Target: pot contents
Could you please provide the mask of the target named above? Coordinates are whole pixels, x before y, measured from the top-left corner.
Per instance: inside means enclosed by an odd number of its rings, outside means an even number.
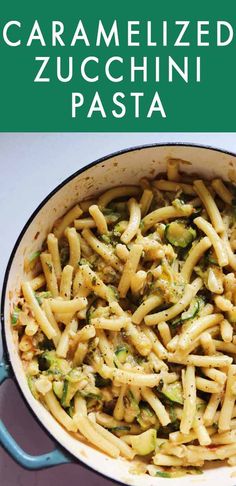
[[[179,173],[179,161],[171,158],[167,164],[167,173],[154,180],[142,179],[139,186],[130,185],[111,188],[97,198],[77,204],[55,223],[42,248],[27,257],[25,263],[26,279],[22,284],[17,304],[12,306],[11,319],[21,358],[31,392],[67,431],[114,458],[121,456],[132,461],[135,456],[142,460],[142,472],[161,477],[174,477],[187,473],[199,473],[205,462],[227,460],[229,465],[236,465],[236,365],[234,359],[236,352],[236,211],[235,187],[219,179],[209,181]]]

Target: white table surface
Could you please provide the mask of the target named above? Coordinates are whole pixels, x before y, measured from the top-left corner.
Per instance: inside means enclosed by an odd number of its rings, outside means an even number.
[[[8,259],[13,246],[18,235],[25,222],[44,197],[65,178],[88,163],[102,156],[117,150],[136,145],[158,142],[190,142],[209,145],[236,152],[236,134],[200,133],[161,133],[125,133],[63,134],[13,134],[0,134],[0,179],[1,183],[0,198],[0,288]],[[115,483],[98,476],[94,473],[84,469],[80,464],[73,464],[60,466],[46,470],[34,472],[25,470],[19,466],[0,447],[0,486],[58,486],[71,485],[108,486]],[[6,381],[1,388],[0,397],[0,416],[13,435],[27,451],[35,454],[47,452],[52,449],[53,445],[51,441],[32,417],[18,391],[12,382]]]

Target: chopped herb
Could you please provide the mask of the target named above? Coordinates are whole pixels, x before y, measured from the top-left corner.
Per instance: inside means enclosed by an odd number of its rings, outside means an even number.
[[[216,258],[214,258],[214,254],[212,254],[212,250],[211,249],[209,250],[205,253],[205,257],[203,257],[203,266],[204,264],[206,268],[209,263],[216,266],[219,266],[219,264]]]
[[[97,279],[95,275],[92,279],[92,285],[96,285],[97,281]]]
[[[36,291],[35,294],[34,294],[37,301],[39,305],[42,305],[42,301],[40,297],[38,296],[40,295],[37,295]]]
[[[22,310],[17,307],[14,307],[14,309],[11,315],[11,323],[13,326],[17,324],[19,316],[19,312]]]
[[[125,230],[124,229],[122,222],[118,222],[115,226],[113,232],[114,236],[119,237],[120,237],[121,233]]]
[[[52,296],[51,292],[50,291],[46,291],[44,292],[35,292],[35,297],[37,300],[40,306],[41,304],[42,306],[42,299],[47,298],[51,298]]]
[[[100,238],[106,243],[109,244],[111,243],[111,239],[110,236],[109,236],[105,234],[103,234],[103,236],[102,234]]]
[[[72,400],[69,407],[66,409],[67,414],[72,418],[73,418],[74,412],[74,405],[73,400]]]
[[[30,255],[29,260],[30,263],[34,261],[34,260],[38,258],[41,252],[40,251],[36,251],[34,252]]]
[[[160,477],[167,478],[171,478],[171,477],[170,473],[162,471],[156,471],[156,474],[155,475]]]
[[[210,263],[214,265],[219,266],[219,264],[217,260],[209,256],[209,263]]]
[[[181,318],[177,317],[179,318],[176,318],[170,322],[170,324],[172,328],[176,328],[181,325],[182,325],[182,321]]]
[[[86,322],[87,324],[91,324],[91,321],[94,310],[95,312],[95,308],[92,304],[87,311],[86,314]]]
[[[82,265],[88,265],[91,269],[93,268],[93,264],[84,258],[81,258],[79,262],[80,267]]]
[[[47,265],[50,272],[52,272],[52,265],[50,263],[46,262],[46,266]]]
[[[115,300],[119,300],[119,293],[117,289],[117,288],[112,285],[108,285],[109,289],[111,290],[112,294],[115,299]]]

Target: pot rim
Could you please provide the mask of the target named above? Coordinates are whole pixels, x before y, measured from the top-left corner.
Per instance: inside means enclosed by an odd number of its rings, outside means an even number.
[[[40,426],[54,442],[60,446],[60,448],[65,449],[68,455],[72,457],[77,462],[90,471],[94,472],[100,476],[112,481],[116,484],[124,485],[123,481],[121,481],[111,478],[104,473],[97,471],[91,466],[73,456],[54,436],[52,432],[48,430],[40,420],[35,412],[28,402],[12,369],[10,357],[7,345],[5,330],[5,304],[8,279],[12,264],[17,250],[25,233],[34,219],[47,202],[68,183],[91,168],[114,157],[122,155],[131,152],[158,147],[185,147],[208,150],[236,157],[236,153],[226,150],[208,145],[204,145],[196,143],[178,142],[154,143],[133,146],[113,152],[105,156],[99,158],[93,161],[74,172],[59,184],[43,199],[32,213],[24,225],[17,238],[9,257],[7,265],[4,274],[0,307],[1,327],[1,332],[3,348],[3,360],[10,365],[12,378],[13,378],[21,394],[28,409],[32,415],[37,421]]]

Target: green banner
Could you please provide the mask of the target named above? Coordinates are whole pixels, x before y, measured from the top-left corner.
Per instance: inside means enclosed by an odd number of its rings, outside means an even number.
[[[220,2],[199,0],[195,2],[170,0],[141,2],[132,0],[116,2],[81,2],[74,0],[63,1],[33,2],[12,0],[8,2],[2,1],[0,9],[0,53],[1,67],[0,90],[0,131],[102,131],[106,132],[149,131],[220,131],[225,132],[236,131],[235,121],[236,101],[235,93],[236,81],[235,57],[236,49],[236,3],[231,1]]]

